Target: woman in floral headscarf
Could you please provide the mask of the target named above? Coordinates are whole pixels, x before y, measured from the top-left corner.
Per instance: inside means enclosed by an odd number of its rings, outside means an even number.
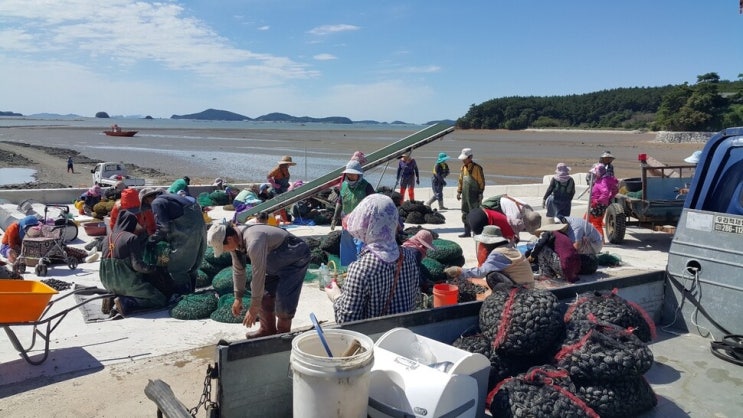
[[[543,206],[547,211],[546,215],[550,218],[564,216],[570,216],[572,202],[575,192],[575,183],[573,179],[570,175],[570,168],[564,163],[558,163],[556,167],[555,174],[551,180],[550,184],[543,197]]]
[[[395,239],[397,231],[399,217],[397,209],[391,198],[381,194],[374,194],[364,198],[343,221],[345,229],[355,238],[365,243],[357,260],[349,265],[343,291],[334,283],[326,291],[329,297],[334,303],[336,322],[340,323],[411,311],[414,307],[419,288],[419,271],[416,249],[398,246]]]

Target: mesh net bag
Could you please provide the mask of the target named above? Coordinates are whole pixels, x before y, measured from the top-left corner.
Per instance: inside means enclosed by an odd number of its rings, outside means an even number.
[[[211,314],[217,307],[218,303],[217,294],[211,291],[205,291],[205,292],[189,294],[182,297],[174,307],[170,309],[170,316],[176,319],[187,320],[204,319],[209,318]]]
[[[424,219],[425,223],[430,224],[444,224],[446,221],[446,219],[443,214],[442,214],[438,212],[428,214],[424,215]]]
[[[314,268],[318,267],[322,264],[328,264],[328,254],[320,248],[316,247],[311,249],[311,255],[310,264]]]
[[[218,257],[215,257],[213,248],[211,246],[207,246],[204,255],[203,259],[213,265],[220,270],[225,267],[230,266],[232,262],[231,254],[229,252],[225,252]]]
[[[212,203],[212,205],[226,205],[229,201],[229,197],[225,191],[221,190],[216,190],[208,194],[208,196]]]
[[[223,267],[210,263],[205,257],[199,267],[199,270],[203,271],[207,276],[209,278],[212,280],[224,267]]]
[[[210,318],[215,321],[225,323],[241,323],[243,320],[251,302],[250,292],[248,290],[242,300],[243,308],[238,316],[234,316],[232,313],[232,305],[235,300],[234,294],[227,294],[220,296],[216,309],[211,313]]]
[[[200,206],[205,207],[212,206],[215,204],[210,198],[208,193],[204,192],[201,192],[197,197],[197,201]]]
[[[611,323],[623,328],[632,329],[635,335],[643,342],[648,342],[655,338],[656,331],[654,323],[645,310],[635,303],[629,301],[617,295],[618,291],[615,287],[611,292],[603,292],[597,291],[580,294],[569,307],[564,317],[565,322],[587,320],[591,313],[597,320]]]
[[[171,247],[167,241],[158,241],[154,248],[146,245],[143,254],[143,261],[147,264],[152,265],[156,265],[160,267],[167,266],[170,258]]]
[[[486,292],[488,288],[484,286],[478,285],[466,279],[455,278],[447,281],[447,283],[458,286],[458,303],[470,302],[477,300],[477,296]]]
[[[440,282],[445,281],[447,277],[444,271],[444,267],[441,263],[434,259],[427,257],[422,260],[421,264],[420,273],[423,278],[435,282]]]
[[[211,281],[207,274],[200,269],[198,269],[197,272],[196,284],[196,288],[202,288],[207,287],[211,285]]]
[[[337,229],[334,231],[332,231],[323,238],[320,245],[321,249],[331,254],[336,255],[340,255],[340,247],[341,231]]]
[[[432,242],[436,248],[435,250],[429,250],[427,253],[427,257],[435,260],[446,266],[456,265],[455,261],[464,255],[461,246],[457,243],[453,241],[441,239],[436,239]]]
[[[405,223],[412,224],[418,224],[418,225],[426,223],[425,216],[423,213],[419,212],[408,212],[406,217],[405,218]]]
[[[233,276],[233,271],[232,267],[226,267],[215,275],[211,283],[214,289],[220,296],[233,293],[234,289]],[[249,284],[252,279],[252,266],[247,264],[245,268],[246,274],[246,289],[249,288]]]
[[[621,379],[608,382],[580,384],[576,382],[576,394],[597,412],[602,418],[619,418],[636,416],[655,407],[657,403],[657,397],[649,384],[643,376]]]
[[[556,296],[549,291],[537,289],[528,289],[521,287],[514,287],[509,289],[496,288],[485,300],[480,310],[479,325],[484,335],[492,341],[493,348],[507,354],[519,356],[533,356],[542,354],[554,348],[558,341],[564,334],[564,325]]]
[[[594,319],[583,321],[571,321],[568,325],[562,349],[555,356],[555,364],[559,367],[566,369],[574,381],[605,381],[640,376],[649,370],[653,363],[653,354],[646,344],[641,341],[630,331],[606,322],[599,322]]]
[[[559,370],[549,367],[531,368],[528,372],[504,380],[499,383],[489,392],[486,401],[489,405],[489,409],[493,417],[532,417],[549,418],[582,417],[599,418],[598,414],[585,402],[575,394],[575,387],[564,370]]]

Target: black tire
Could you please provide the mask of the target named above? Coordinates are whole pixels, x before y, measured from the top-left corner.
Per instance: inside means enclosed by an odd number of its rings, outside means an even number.
[[[621,244],[624,240],[626,229],[626,215],[622,206],[618,203],[611,203],[606,210],[606,217],[605,222],[606,236],[609,242],[613,244]]]
[[[62,238],[64,243],[73,242],[78,236],[78,227],[75,222],[71,220],[67,220],[65,227],[62,231]]]
[[[17,272],[21,274],[25,274],[27,266],[24,262],[20,262],[22,263],[18,263],[17,268],[16,267]]]
[[[48,272],[48,267],[44,264],[41,263],[37,264],[35,268],[35,272],[37,276],[42,277],[46,276]]]
[[[70,257],[68,260],[68,267],[72,270],[76,269],[78,265],[78,259],[74,257]]]

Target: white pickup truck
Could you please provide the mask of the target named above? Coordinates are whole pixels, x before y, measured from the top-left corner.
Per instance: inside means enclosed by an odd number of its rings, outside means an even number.
[[[131,178],[128,174],[127,170],[123,163],[109,162],[105,162],[103,163],[99,163],[91,170],[92,176],[94,182],[105,186],[111,186],[115,185],[117,181],[122,180],[128,186],[145,186],[145,179],[135,178]]]

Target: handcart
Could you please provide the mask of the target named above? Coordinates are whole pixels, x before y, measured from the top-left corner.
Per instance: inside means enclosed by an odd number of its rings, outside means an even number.
[[[77,223],[72,220],[70,216],[70,208],[66,205],[59,205],[51,204],[45,206],[44,213],[44,220],[47,222],[52,222],[54,226],[62,227],[61,237],[64,243],[67,243],[73,241],[77,238],[79,231]],[[50,218],[50,215],[54,213],[49,209],[55,209],[59,212],[55,218]]]
[[[606,235],[609,242],[613,244],[621,244],[624,240],[626,226],[631,223],[638,226],[653,228],[660,225],[676,225],[680,217],[687,191],[693,177],[695,165],[652,165],[647,162],[652,158],[645,154],[641,154],[637,157],[641,165],[641,178],[624,179],[620,184],[620,190],[608,207],[605,214]]]
[[[14,263],[13,267],[16,272],[21,274],[25,273],[27,265],[35,265],[35,273],[39,276],[46,276],[48,272],[48,266],[55,262],[61,262],[65,264],[72,270],[78,267],[80,259],[72,253],[77,249],[68,250],[64,244],[65,240],[63,233],[67,229],[67,225],[41,225],[40,230],[40,236],[33,236],[28,230],[22,241],[21,253]]]
[[[0,325],[5,331],[13,346],[28,363],[34,365],[39,365],[45,361],[49,354],[50,335],[68,314],[88,302],[114,296],[102,289],[91,287],[76,289],[65,295],[50,301],[51,297],[59,292],[42,282],[21,280],[0,280]],[[96,296],[91,297],[80,303],[56,313],[50,313],[54,304],[74,294],[95,294]],[[32,338],[29,347],[24,347],[11,327],[17,326],[33,326]],[[36,344],[37,336],[44,340],[44,350],[41,358],[33,359],[28,354]]]

